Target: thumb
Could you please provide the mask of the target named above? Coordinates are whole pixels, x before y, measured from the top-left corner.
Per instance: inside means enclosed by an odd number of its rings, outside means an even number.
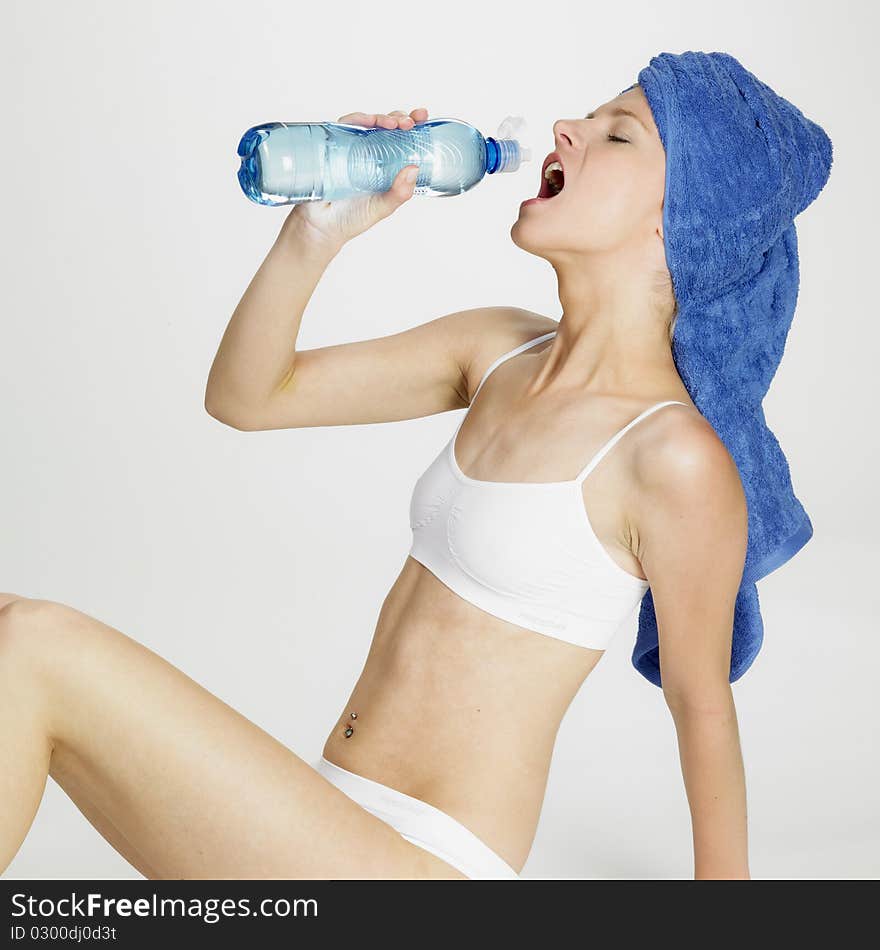
[[[374,193],[375,206],[377,214],[382,217],[389,215],[412,196],[415,188],[416,179],[418,174],[418,165],[410,164],[400,169],[393,180],[388,190],[384,192]],[[409,174],[413,175],[411,181],[406,178]]]

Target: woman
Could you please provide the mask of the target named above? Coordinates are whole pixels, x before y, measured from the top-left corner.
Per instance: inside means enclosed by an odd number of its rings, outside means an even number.
[[[693,825],[696,877],[748,878],[745,777],[730,683],[733,614],[747,550],[747,504],[736,462],[689,396],[669,348],[677,306],[664,251],[665,149],[644,92],[637,84],[587,116],[554,123],[555,148],[541,170],[558,161],[560,194],[542,174],[539,200],[524,203],[510,233],[517,245],[554,266],[563,313],[559,321],[510,306],[457,312],[387,337],[295,352],[302,312],[329,262],[345,243],[407,202],[416,187],[401,168],[388,192],[341,202],[296,205],[232,316],[209,374],[205,405],[212,417],[246,430],[371,423],[411,418],[471,406],[455,435],[417,482],[411,502],[412,549],[382,606],[367,661],[315,764],[306,762],[140,643],[68,605],[7,594],[0,601],[0,773],[7,777],[0,828],[0,867],[6,868],[28,831],[50,773],[104,837],[148,878],[518,878],[535,834],[557,730],[568,706],[612,638],[649,588],[662,634],[663,691],[676,726]],[[426,109],[375,115],[352,113],[338,121],[405,130],[427,118]]]

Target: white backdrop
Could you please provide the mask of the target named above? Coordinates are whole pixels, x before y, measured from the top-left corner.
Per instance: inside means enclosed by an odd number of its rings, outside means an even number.
[[[70,603],[145,643],[308,760],[316,758],[364,662],[379,607],[409,548],[408,504],[413,482],[459,422],[459,412],[391,424],[243,433],[217,423],[203,408],[204,384],[224,327],[290,208],[263,208],[246,200],[236,180],[238,140],[246,128],[264,121],[326,121],[349,112],[428,108],[430,116],[457,116],[492,134],[507,113],[526,115],[536,160],[521,173],[489,178],[465,195],[443,200],[418,197],[349,245],[332,261],[305,314],[298,346],[306,348],[388,334],[468,306],[511,304],[560,317],[552,268],[513,245],[508,234],[521,200],[536,193],[541,158],[553,148],[552,123],[557,117],[578,116],[616,96],[659,51],[725,50],[829,131],[836,152],[830,183],[799,220],[801,295],[784,359],[765,402],[766,417],[789,459],[796,492],[812,518],[816,535],[794,560],[758,584],[766,629],[763,651],[735,689],[747,779],[753,878],[876,877],[880,860],[876,756],[878,646],[875,597],[876,477],[876,158],[880,144],[870,82],[878,14],[873,3],[823,3],[746,2],[728,8],[693,1],[491,6],[452,0],[432,9],[335,2],[331,16],[321,4],[14,0],[5,6],[0,76],[3,93],[2,422],[0,589]],[[673,725],[660,692],[630,666],[636,614],[572,703],[560,732],[539,830],[522,878],[688,878],[693,871],[690,826]],[[6,878],[139,878],[51,780],[30,833]]]

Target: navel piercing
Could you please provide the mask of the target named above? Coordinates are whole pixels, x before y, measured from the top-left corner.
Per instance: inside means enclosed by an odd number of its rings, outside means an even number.
[[[350,737],[353,733],[353,726],[349,725],[344,731],[344,735],[346,738]],[[350,715],[352,719],[357,719],[357,712],[351,712]]]

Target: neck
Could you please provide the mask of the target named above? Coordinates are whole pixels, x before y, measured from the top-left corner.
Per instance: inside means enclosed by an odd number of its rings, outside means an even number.
[[[625,395],[635,398],[650,397],[661,391],[681,391],[683,386],[673,359],[665,318],[652,307],[650,290],[637,282],[604,282],[579,274],[575,277],[559,275],[559,297],[563,312],[556,335],[539,372],[529,388],[532,395],[550,389]]]

